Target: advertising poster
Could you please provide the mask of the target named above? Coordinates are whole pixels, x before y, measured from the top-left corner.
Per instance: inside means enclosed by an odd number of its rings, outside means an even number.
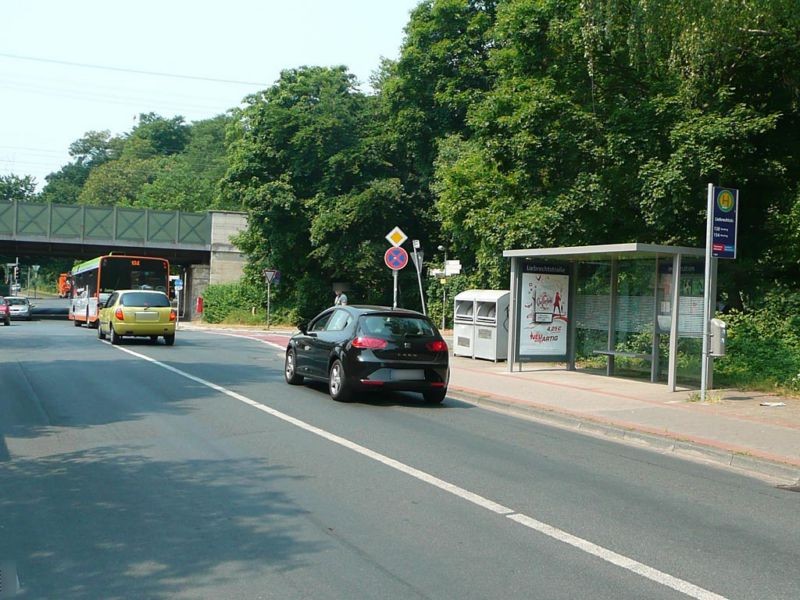
[[[567,357],[569,289],[569,276],[566,266],[526,263],[522,265],[521,281],[519,358],[560,357]]]

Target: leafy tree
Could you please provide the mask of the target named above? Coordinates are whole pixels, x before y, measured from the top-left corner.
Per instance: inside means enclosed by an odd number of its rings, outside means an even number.
[[[409,172],[421,178],[420,184],[424,191],[432,170],[437,140],[448,134],[465,132],[465,121],[468,108],[491,86],[493,74],[487,67],[487,58],[491,43],[490,31],[495,17],[497,0],[425,0],[412,11],[400,57],[395,63],[384,63],[384,73],[376,80],[388,106],[389,126],[395,138],[397,157]]]
[[[140,113],[138,123],[125,140],[122,150],[122,158],[148,159],[157,156],[167,156],[179,153],[183,151],[190,139],[190,128],[181,116],[176,116],[170,119],[163,118],[155,113]]]
[[[183,152],[165,158],[159,163],[160,167],[151,182],[144,184],[135,202],[136,205],[169,210],[201,211],[213,208],[236,208],[222,205],[219,198],[217,187],[227,168],[227,159],[225,143],[225,130],[230,120],[228,116],[223,115],[215,118],[191,124],[188,130],[189,138]]]
[[[24,202],[29,202],[36,199],[36,183],[34,177],[27,175],[22,177],[12,174],[7,175],[0,175],[0,201],[7,202],[15,201]]]
[[[102,131],[89,131],[81,138],[72,143],[69,148],[69,154],[75,159],[57,171],[44,177],[47,183],[42,191],[41,197],[42,201],[54,203],[73,204],[79,201],[80,195],[92,169],[97,167],[116,157],[121,150],[122,140],[117,137],[112,137],[108,130]]]
[[[126,158],[110,161],[92,170],[84,185],[78,198],[78,203],[99,206],[138,206],[140,196],[145,185],[154,181],[160,171],[166,167],[168,159],[156,157],[148,159]]]
[[[411,232],[421,231],[425,212],[416,205],[384,157],[384,131],[378,119],[379,103],[356,90],[354,77],[344,68],[307,67],[283,72],[278,82],[270,89],[248,99],[248,105],[239,114],[231,133],[231,165],[222,184],[223,197],[230,207],[237,204],[248,209],[249,230],[238,243],[251,257],[254,277],[259,268],[272,267],[282,271],[282,284],[276,300],[297,307],[300,315],[308,317],[332,300],[332,281],[349,281],[354,287],[353,300],[386,302],[391,296],[391,280],[381,265],[385,245],[384,234],[396,224]]]
[[[48,203],[65,204],[76,204],[90,172],[90,167],[74,162],[70,162],[57,171],[49,174],[45,176],[46,184],[43,189],[41,195],[41,200]]]
[[[124,141],[118,137],[112,137],[109,130],[102,131],[89,131],[81,138],[72,143],[69,148],[69,154],[75,159],[75,163],[83,166],[92,167],[97,166],[106,162],[111,159],[118,157]]]
[[[756,293],[752,269],[786,280],[796,278],[800,251],[791,242],[798,222],[792,217],[797,195],[797,119],[798,79],[792,67],[800,58],[795,40],[800,29],[794,3],[758,1],[744,7],[721,0],[633,2],[614,0],[511,0],[498,5],[488,53],[492,87],[467,107],[466,130],[440,147],[436,173],[437,206],[445,232],[456,240],[465,255],[475,252],[478,268],[496,281],[502,249],[514,246],[561,245],[632,241],[699,245],[704,238],[706,182],[741,188],[740,258],[720,273],[731,300]]]

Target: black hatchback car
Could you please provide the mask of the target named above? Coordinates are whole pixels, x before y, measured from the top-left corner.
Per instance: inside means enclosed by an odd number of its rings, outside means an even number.
[[[420,392],[428,403],[441,403],[446,395],[449,377],[449,355],[447,345],[432,321],[420,313],[408,310],[374,306],[349,305],[332,307],[324,311],[307,324],[300,326],[300,333],[294,335],[288,343],[285,362],[285,380],[292,385],[302,384],[304,378],[327,382],[331,398],[340,401],[349,401],[355,393],[365,391],[392,390]]]

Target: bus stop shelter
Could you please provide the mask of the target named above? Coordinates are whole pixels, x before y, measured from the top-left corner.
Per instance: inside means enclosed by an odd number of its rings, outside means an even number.
[[[508,353],[508,370],[512,371],[526,362],[565,362],[569,370],[575,369],[579,346],[582,354],[606,357],[606,375],[615,374],[615,359],[622,357],[650,361],[650,381],[657,382],[661,371],[659,349],[662,336],[669,335],[667,385],[672,392],[677,389],[677,363],[679,339],[703,340],[704,249],[636,243],[572,247],[507,250],[502,254],[511,260]],[[711,305],[716,306],[716,259],[712,260]]]

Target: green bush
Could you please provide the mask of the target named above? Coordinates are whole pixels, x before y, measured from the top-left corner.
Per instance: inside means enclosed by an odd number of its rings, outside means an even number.
[[[250,314],[253,307],[263,310],[265,302],[262,298],[263,290],[246,282],[211,285],[203,292],[204,303],[203,319],[209,323],[221,323],[227,319],[231,313],[237,312]]]
[[[736,386],[762,388],[778,387],[800,392],[800,291],[776,290],[766,295],[756,308],[742,312],[735,311],[722,317],[728,324],[727,354],[724,358],[715,359],[715,377],[718,382]]]

